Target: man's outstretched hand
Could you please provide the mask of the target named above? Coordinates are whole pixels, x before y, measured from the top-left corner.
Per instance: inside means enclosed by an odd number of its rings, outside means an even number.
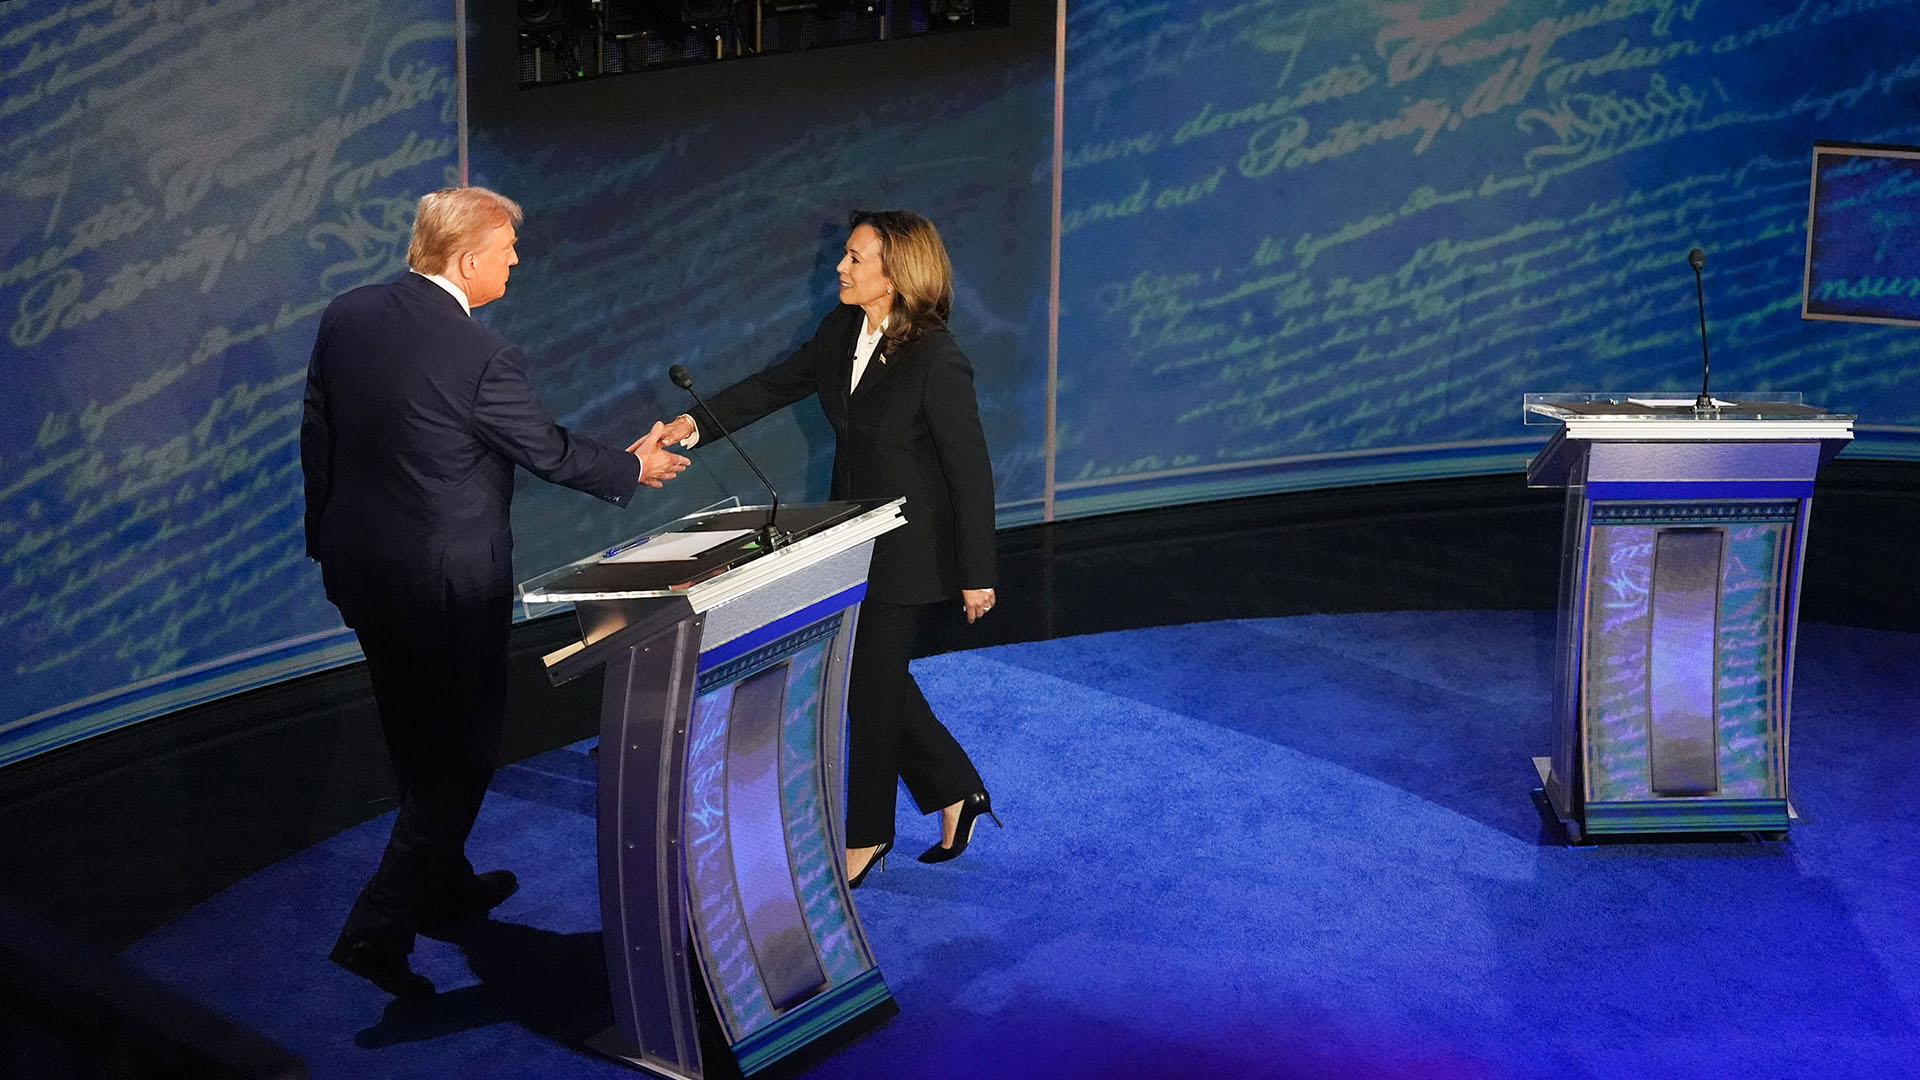
[[[626,450],[635,455],[640,465],[639,483],[658,489],[675,477],[690,464],[689,458],[670,452],[665,447],[676,441],[663,423],[655,422],[648,434],[631,444]]]

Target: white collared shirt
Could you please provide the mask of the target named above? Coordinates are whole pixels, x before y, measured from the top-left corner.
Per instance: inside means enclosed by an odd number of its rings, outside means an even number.
[[[465,312],[471,317],[471,309],[468,298],[462,289],[450,279],[438,274],[421,274],[419,275],[438,285],[452,295],[458,301]],[[418,275],[419,271],[412,271]]]
[[[870,360],[875,353],[889,319],[884,319],[878,328],[869,333],[864,330],[865,322],[863,318],[861,332],[857,341],[854,356],[849,391],[856,389]]]
[[[857,387],[868,363],[875,353],[878,345],[883,336],[888,320],[884,320],[879,328],[870,334],[864,330],[866,320],[862,319],[862,330],[856,343],[850,385],[850,392]],[[697,423],[693,434],[680,444],[682,448],[692,448],[700,441]],[[681,414],[676,420],[684,417],[691,421],[689,414]]]

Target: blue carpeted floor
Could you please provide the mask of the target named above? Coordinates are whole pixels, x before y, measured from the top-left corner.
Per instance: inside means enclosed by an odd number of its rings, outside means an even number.
[[[1551,615],[1484,612],[1318,616],[1160,628],[950,654],[915,664],[929,698],[975,755],[1008,829],[983,828],[963,860],[930,868],[909,857],[937,837],[933,820],[902,817],[899,857],[856,896],[902,1015],[806,1075],[819,1078],[1188,1077],[1763,1078],[1920,1077],[1920,636],[1813,625],[1802,628],[1793,721],[1794,827],[1787,842],[1669,842],[1568,849],[1540,822],[1531,757],[1549,751]],[[423,939],[415,964],[443,989],[431,1003],[403,1009],[323,960],[351,896],[375,863],[391,819],[381,817],[247,880],[129,950],[135,964],[274,1037],[307,1059],[315,1077],[623,1077],[633,1073],[577,1048],[605,1020],[588,756],[575,747],[503,771],[471,844],[478,864],[514,867],[525,884],[469,952]]]

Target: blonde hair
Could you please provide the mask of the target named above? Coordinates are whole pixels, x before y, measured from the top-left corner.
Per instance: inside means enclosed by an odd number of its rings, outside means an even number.
[[[418,273],[429,275],[443,273],[453,258],[479,241],[488,232],[504,224],[519,225],[523,219],[522,208],[511,199],[483,187],[469,186],[441,189],[420,198],[407,256],[409,266]]]
[[[850,215],[850,229],[865,225],[873,228],[880,238],[882,270],[894,284],[894,302],[885,333],[885,348],[892,349],[915,340],[931,329],[946,325],[953,301],[953,273],[949,256],[935,227],[921,215],[907,210],[871,211],[856,210]]]

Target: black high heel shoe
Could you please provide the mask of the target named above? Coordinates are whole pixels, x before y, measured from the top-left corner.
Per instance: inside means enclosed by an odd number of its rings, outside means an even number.
[[[889,839],[886,843],[879,847],[858,874],[849,878],[849,888],[858,888],[862,886],[870,873],[877,868],[884,869],[884,859],[893,847],[893,840]]]
[[[922,863],[935,864],[951,860],[964,852],[970,843],[974,828],[982,814],[991,817],[996,827],[1005,828],[992,808],[989,793],[983,789],[966,796],[960,802],[960,812],[952,848],[936,844],[917,857]]]

